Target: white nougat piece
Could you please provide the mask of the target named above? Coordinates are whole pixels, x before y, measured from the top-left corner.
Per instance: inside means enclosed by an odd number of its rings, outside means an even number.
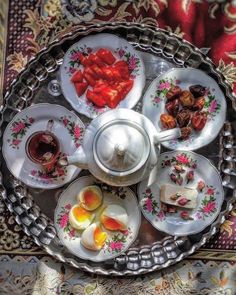
[[[196,189],[183,187],[178,186],[170,184],[165,184],[161,186],[161,191],[160,198],[163,203],[180,207],[185,208],[192,209],[196,207],[197,205],[197,197],[198,193]],[[184,198],[185,198],[189,200],[186,204],[182,205],[178,202]],[[171,198],[175,198],[176,194],[180,195],[180,197],[176,198],[176,201]]]

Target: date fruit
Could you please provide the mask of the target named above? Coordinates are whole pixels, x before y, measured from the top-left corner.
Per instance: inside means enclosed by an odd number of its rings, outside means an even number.
[[[176,98],[180,95],[182,91],[180,87],[178,86],[171,86],[171,87],[168,91],[166,95],[167,100],[172,100]]]
[[[179,97],[180,102],[183,107],[192,107],[194,105],[195,101],[194,97],[193,97],[192,93],[186,90],[182,91],[182,92]]]
[[[202,97],[200,97],[197,99],[196,100],[192,108],[193,111],[199,111],[203,109],[205,103],[205,99],[202,95]]]
[[[176,127],[176,123],[174,117],[170,115],[166,114],[161,114],[160,119],[161,122],[163,127],[167,129],[171,129],[175,127]]]
[[[169,114],[175,117],[177,114],[179,110],[179,103],[178,99],[173,99],[175,100],[169,101],[167,102],[165,106],[166,109]]]
[[[186,139],[190,136],[192,132],[192,128],[187,126],[188,127],[185,127],[181,128],[181,137],[182,139]]]
[[[176,117],[176,119],[178,123],[180,128],[187,126],[190,120],[191,115],[190,111],[186,109],[181,109],[183,110],[179,111]]]
[[[201,131],[204,127],[207,121],[207,113],[205,112],[200,112],[198,111],[194,113],[191,120],[192,126],[196,131]]]
[[[200,85],[193,85],[189,87],[190,92],[193,94],[194,98],[197,98],[205,95],[206,91],[206,88]]]

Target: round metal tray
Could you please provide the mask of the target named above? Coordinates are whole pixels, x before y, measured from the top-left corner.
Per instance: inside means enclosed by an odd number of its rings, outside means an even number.
[[[225,221],[225,216],[232,208],[232,203],[236,196],[236,182],[235,155],[236,147],[233,128],[236,106],[235,99],[231,94],[231,90],[223,76],[216,68],[210,59],[205,56],[198,48],[166,31],[141,24],[105,23],[101,25],[93,25],[86,27],[78,27],[72,32],[53,42],[49,47],[42,50],[29,62],[25,68],[12,83],[10,88],[6,95],[1,112],[1,136],[7,124],[17,112],[32,104],[42,102],[49,102],[63,105],[70,109],[72,109],[60,93],[57,86],[58,70],[67,49],[75,42],[84,36],[101,32],[106,32],[118,35],[128,40],[143,55],[145,64],[149,71],[146,85],[156,76],[154,64],[163,58],[175,67],[188,67],[199,68],[215,79],[227,98],[227,104],[228,108],[227,119],[219,136],[209,145],[197,151],[197,152],[206,156],[220,170],[225,192],[225,199],[220,213],[217,219],[203,231],[197,234],[183,237],[175,237],[167,235],[154,229],[149,222],[143,218],[138,238],[129,250],[118,258],[100,263],[83,260],[73,255],[60,243],[52,220],[58,197],[63,188],[55,190],[45,190],[29,188],[10,174],[2,157],[1,162],[0,193],[6,203],[8,208],[14,215],[18,223],[22,225],[25,232],[33,238],[36,244],[42,247],[45,251],[59,260],[80,269],[93,273],[107,275],[137,275],[164,268],[181,260],[193,253],[204,244],[210,237],[216,233],[219,227]],[[89,118],[79,115],[85,124],[89,124]],[[141,111],[141,100],[134,109],[137,111]],[[136,186],[131,187],[136,193]],[[83,170],[80,176],[87,173]]]

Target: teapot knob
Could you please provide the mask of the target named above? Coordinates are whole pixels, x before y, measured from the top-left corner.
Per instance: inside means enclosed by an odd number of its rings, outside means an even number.
[[[126,150],[125,146],[121,144],[116,144],[115,147],[115,151],[118,156],[123,157],[124,157]]]

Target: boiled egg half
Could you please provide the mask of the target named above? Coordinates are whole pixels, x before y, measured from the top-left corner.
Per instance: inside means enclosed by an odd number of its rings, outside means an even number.
[[[128,219],[128,215],[125,209],[119,205],[113,204],[109,205],[104,209],[104,210],[101,215],[101,222],[103,226],[107,229],[112,231],[125,230],[127,227]]]
[[[97,186],[93,185],[89,186],[87,186],[82,189],[79,193],[77,197],[77,201],[79,202],[82,207],[89,211],[92,211],[96,209],[100,206],[102,202],[103,196],[101,189]]]
[[[70,225],[74,228],[79,230],[83,230],[87,228],[91,223],[96,215],[88,211],[82,207],[80,205],[76,204],[71,209],[69,213],[69,219]]]
[[[89,227],[85,229],[81,236],[81,244],[86,248],[90,250],[94,250],[96,251],[101,249],[104,245],[107,238],[107,233],[102,231],[102,230],[98,223],[94,223],[89,226]]]

